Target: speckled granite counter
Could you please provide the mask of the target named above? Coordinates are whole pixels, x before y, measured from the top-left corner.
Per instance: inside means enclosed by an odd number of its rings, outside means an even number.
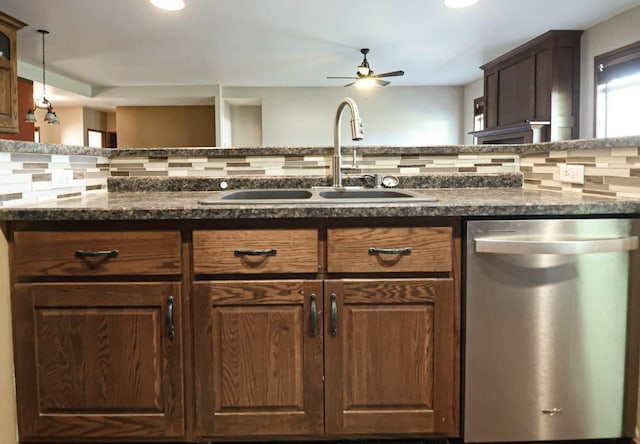
[[[257,205],[201,205],[197,201],[213,196],[215,192],[110,193],[13,208],[0,209],[0,220],[10,221],[147,220],[174,220],[292,218],[409,217],[434,216],[493,217],[640,215],[640,201],[574,194],[510,188],[489,189],[460,189],[416,190],[417,194],[438,198],[437,202],[403,202],[395,204],[366,202],[354,204],[350,203],[332,203]]]

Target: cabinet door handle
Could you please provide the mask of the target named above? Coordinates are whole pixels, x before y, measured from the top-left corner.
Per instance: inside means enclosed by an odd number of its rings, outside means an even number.
[[[317,327],[318,320],[318,316],[316,304],[316,294],[311,294],[310,297],[310,301],[311,329],[311,336],[317,336],[318,332],[318,325]]]
[[[266,249],[264,250],[234,250],[234,256],[274,256],[278,253],[276,249]]]
[[[173,319],[173,307],[174,299],[172,295],[167,298],[167,313],[166,317],[167,325],[167,333],[170,340],[173,340],[175,337],[175,331]]]
[[[79,250],[75,250],[75,258],[95,257],[99,257],[114,258],[118,256],[119,252],[116,248],[112,250],[91,251]]]
[[[330,297],[331,301],[331,316],[330,321],[331,335],[336,337],[337,333],[338,319],[337,298],[336,294],[332,293]]]
[[[368,251],[369,255],[382,254],[394,254],[399,255],[410,254],[412,250],[412,248],[411,247],[401,248],[393,248],[389,249],[385,248],[381,248],[369,247]]]

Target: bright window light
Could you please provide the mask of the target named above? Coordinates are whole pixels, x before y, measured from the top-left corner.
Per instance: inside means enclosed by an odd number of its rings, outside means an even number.
[[[172,11],[182,10],[185,6],[184,0],[150,0],[153,5],[161,9]]]
[[[445,5],[450,8],[463,8],[468,7],[476,3],[477,3],[478,0],[445,0]]]
[[[596,115],[596,137],[618,137],[636,135],[640,132],[640,123],[637,110],[640,102],[640,73],[617,79],[605,84],[598,85],[597,92]]]
[[[103,148],[104,132],[102,131],[92,130],[90,129],[86,132],[88,132],[88,146],[90,147]]]

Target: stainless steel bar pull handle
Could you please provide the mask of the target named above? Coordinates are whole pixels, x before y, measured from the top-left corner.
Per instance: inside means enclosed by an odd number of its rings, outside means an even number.
[[[173,340],[175,337],[175,331],[173,319],[173,305],[174,299],[172,295],[167,298],[167,313],[166,317],[167,325],[167,333],[170,340]]]
[[[555,239],[551,240],[543,239],[538,240],[534,239],[501,237],[491,238],[475,238],[475,252],[480,253],[513,254],[546,254],[569,255],[616,252],[634,250],[638,248],[638,236],[631,236],[620,238],[588,239]]]
[[[95,251],[75,250],[75,257],[78,258],[93,257],[97,257],[114,258],[118,256],[119,252],[116,248],[112,250],[103,250]]]
[[[277,250],[275,249],[266,249],[262,250],[234,250],[234,255],[237,256],[273,256],[277,254]]]
[[[331,301],[331,308],[330,323],[331,335],[336,337],[337,333],[338,316],[337,301],[337,297],[335,293],[332,293],[330,297]]]
[[[369,247],[368,251],[369,255],[382,254],[394,254],[398,255],[409,254],[411,253],[412,249],[411,247],[399,248],[381,248]]]
[[[316,304],[316,295],[311,293],[310,298],[310,305],[311,327],[311,336],[317,336],[318,332],[318,316]]]

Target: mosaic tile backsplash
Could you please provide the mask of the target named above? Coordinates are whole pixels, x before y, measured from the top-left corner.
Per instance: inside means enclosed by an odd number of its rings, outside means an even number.
[[[640,163],[639,146],[588,150],[553,151],[546,153],[524,155],[520,160],[520,168],[524,178],[523,187],[548,190],[640,199]],[[560,164],[584,165],[584,184],[565,183],[560,180]]]
[[[111,177],[144,177],[153,176],[176,177],[213,177],[258,176],[330,176],[332,156],[318,155],[276,155],[232,157],[209,157],[205,156],[187,157],[183,156],[115,157],[110,158]],[[357,155],[354,163],[351,157],[343,158],[344,172],[349,175],[380,174],[413,175],[440,173],[512,173],[518,171],[518,154],[484,154],[433,155],[425,154],[381,155]]]
[[[10,206],[82,196],[107,191],[107,179],[109,175],[109,158],[101,156],[89,156],[70,154],[51,154],[8,152],[0,152],[0,206]]]
[[[111,151],[79,147],[67,147],[0,141],[0,206],[11,206],[105,192],[127,189],[122,183],[149,184],[155,178],[163,178],[179,190],[178,180],[238,179],[245,178],[248,182],[274,178],[288,178],[292,180],[329,181],[332,156],[329,149],[277,148],[258,150],[211,149],[212,155],[202,149],[149,150],[149,155],[144,155],[144,150]],[[504,175],[507,179],[488,181],[469,181],[470,186],[513,186],[515,176],[519,186],[520,174],[524,177],[523,187],[558,191],[640,199],[640,142],[638,138],[629,138],[627,146],[624,140],[610,139],[558,142],[549,145],[510,147],[501,152],[499,146],[477,146],[478,153],[470,152],[471,146],[453,146],[448,149],[402,148],[369,149],[358,152],[354,163],[351,155],[344,155],[345,178],[376,174],[396,174],[406,186],[426,187],[439,186],[467,186],[463,180],[432,180],[438,177],[487,177]],[[568,184],[560,180],[559,169],[562,164],[583,165],[585,169],[585,184]]]

